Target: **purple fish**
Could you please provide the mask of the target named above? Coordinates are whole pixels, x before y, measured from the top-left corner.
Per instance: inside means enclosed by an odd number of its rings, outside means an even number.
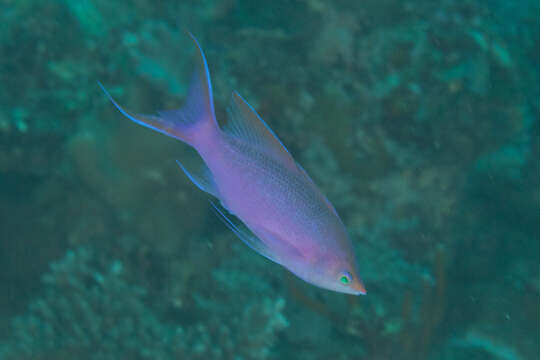
[[[132,121],[180,140],[192,146],[202,158],[199,168],[188,169],[178,162],[183,171],[197,187],[219,199],[224,210],[212,203],[217,213],[231,230],[252,249],[273,261],[283,266],[302,279],[316,286],[339,292],[358,295],[367,293],[357,271],[357,263],[352,245],[345,228],[335,209],[272,131],[253,109],[237,92],[233,92],[230,106],[228,110],[229,122],[220,128],[215,117],[210,77],[207,64],[202,50],[195,38],[190,34],[197,48],[197,62],[184,107],[176,110],[159,111],[156,115],[133,115],[116,103],[101,84],[102,88],[118,110]],[[228,213],[232,214],[242,221],[244,225],[233,222]]]

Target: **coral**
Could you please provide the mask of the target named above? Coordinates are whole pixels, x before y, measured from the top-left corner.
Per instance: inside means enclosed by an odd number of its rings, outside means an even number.
[[[113,359],[118,353],[133,358],[147,358],[164,359],[173,344],[180,342],[179,333],[162,325],[154,313],[145,305],[145,290],[127,282],[122,262],[112,259],[105,262],[97,260],[93,251],[88,248],[81,248],[74,251],[68,251],[64,258],[51,266],[51,271],[42,276],[45,289],[44,297],[32,301],[28,313],[13,320],[13,338],[3,350],[6,359],[24,358],[33,359],[69,358],[77,354],[87,354],[82,358],[97,359]]]
[[[237,359],[239,355],[244,359],[262,360],[268,358],[277,332],[288,325],[282,313],[285,304],[283,299],[260,298],[243,303],[227,303],[227,297],[221,297],[217,303],[197,296],[192,309],[186,309],[195,320],[193,324],[185,325],[178,319],[167,321],[156,305],[157,300],[148,297],[145,288],[132,283],[123,262],[119,260],[107,259],[89,247],[83,247],[69,252],[61,260],[51,265],[51,270],[43,276],[44,295],[31,303],[27,314],[21,315],[13,320],[11,337],[0,349],[2,359],[53,359],[78,357],[84,359],[115,359],[125,357],[132,359],[168,359],[179,358],[202,359]],[[216,281],[223,284],[229,291],[231,286],[236,289],[243,281],[237,282],[237,274],[216,272]]]

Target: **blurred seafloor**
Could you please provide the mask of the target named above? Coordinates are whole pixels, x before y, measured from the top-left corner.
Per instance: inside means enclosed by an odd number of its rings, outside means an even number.
[[[210,1],[70,1],[0,0],[0,279],[0,359],[443,359],[537,359],[540,352],[540,128],[540,3],[536,1],[471,0],[411,1],[396,0]],[[194,49],[183,29],[194,32],[206,51],[212,76],[218,118],[223,120],[230,91],[236,88],[262,115],[333,202],[352,235],[369,295],[353,297],[321,290],[306,284],[249,250],[214,216],[205,198],[178,169],[173,159],[193,159],[193,153],[177,142],[133,124],[116,112],[95,83],[102,80],[123,105],[140,113],[179,106],[184,98]]]

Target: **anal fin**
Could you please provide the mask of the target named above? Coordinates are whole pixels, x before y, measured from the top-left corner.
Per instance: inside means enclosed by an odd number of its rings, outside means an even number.
[[[177,163],[189,179],[200,189],[218,198],[218,191],[216,186],[211,172],[209,168],[202,162],[197,170],[194,169],[188,170],[180,161],[176,160]]]

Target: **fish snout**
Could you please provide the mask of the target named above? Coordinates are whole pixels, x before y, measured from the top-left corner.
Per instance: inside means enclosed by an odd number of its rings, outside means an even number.
[[[366,295],[367,293],[363,281],[359,279],[357,279],[351,284],[351,288],[356,291],[358,295]]]

